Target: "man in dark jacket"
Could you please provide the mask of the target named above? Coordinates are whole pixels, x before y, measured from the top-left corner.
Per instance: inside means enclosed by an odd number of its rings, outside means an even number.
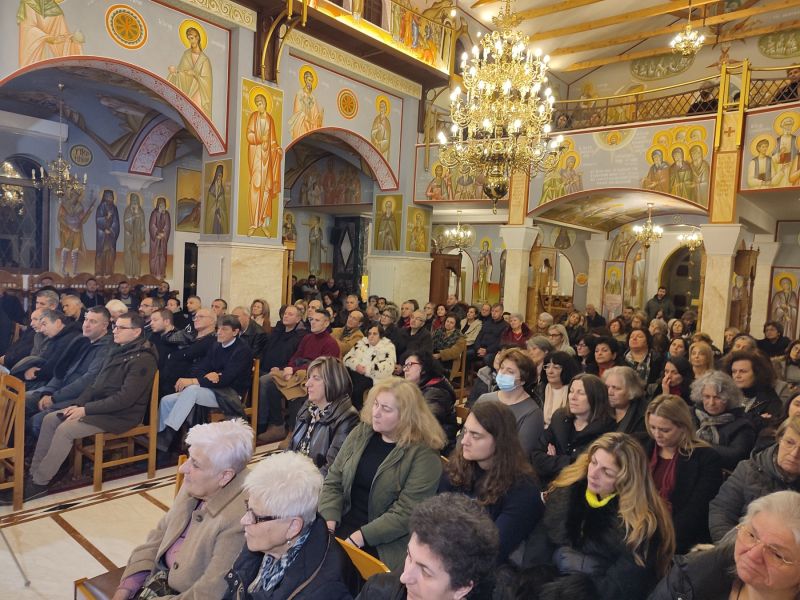
[[[488,515],[475,501],[461,494],[445,493],[427,499],[415,508],[410,519],[410,537],[407,557],[402,571],[375,575],[369,579],[358,597],[359,600],[404,600],[409,597],[418,598],[491,598],[494,585],[493,573],[498,554],[499,542],[497,529]],[[458,554],[452,551],[458,547]]]
[[[263,375],[269,374],[272,368],[283,369],[288,363],[290,358],[295,352],[301,341],[308,331],[302,323],[299,309],[293,305],[287,305],[280,320],[269,335],[261,355],[261,362],[262,384],[264,383]]]
[[[27,390],[35,389],[47,383],[52,377],[56,366],[69,349],[73,341],[81,337],[81,328],[76,323],[69,320],[62,312],[53,310],[46,310],[41,314],[40,331],[48,338],[49,342],[37,365],[28,367],[23,374]]]
[[[32,480],[26,485],[25,496],[26,500],[43,495],[47,491],[47,486],[71,451],[74,440],[102,432],[121,433],[141,423],[148,405],[157,363],[156,354],[152,345],[143,338],[143,321],[139,313],[127,312],[118,318],[113,329],[114,346],[110,351],[103,367],[94,383],[83,391],[73,405],[61,411],[52,412],[44,418],[41,431],[31,465]]]
[[[98,290],[98,284],[95,278],[89,278],[86,282],[86,290],[80,295],[80,299],[83,305],[88,308],[96,306],[104,306],[106,302],[104,297]]]
[[[492,306],[491,313],[491,319],[484,321],[481,330],[476,339],[473,345],[477,358],[483,361],[484,366],[493,366],[494,356],[500,349],[500,340],[503,333],[508,327],[508,323],[504,320],[503,316],[504,308],[502,304],[497,303]]]
[[[648,317],[648,322],[657,317],[659,317],[666,321],[673,318],[675,312],[674,305],[667,295],[667,290],[663,285],[657,289],[657,294],[646,303],[645,307],[645,311]]]
[[[214,333],[216,328],[217,319],[212,310],[207,308],[201,308],[196,311],[193,320],[196,333],[175,330],[166,336],[166,342],[177,347],[169,355],[160,376],[160,396],[164,396],[174,392],[176,383],[179,378],[189,376],[194,365],[209,352],[216,340]]]
[[[221,409],[227,414],[243,416],[241,398],[248,386],[249,380],[248,375],[252,362],[252,354],[248,345],[238,337],[242,326],[235,315],[225,315],[219,318],[216,334],[216,342],[209,351],[193,368],[189,376],[178,379],[175,388],[177,392],[166,396],[161,399],[159,410],[159,449],[166,450],[169,446],[175,431],[180,429],[195,405]]]
[[[100,371],[112,342],[112,336],[108,332],[110,316],[106,309],[102,306],[90,308],[86,314],[82,328],[83,335],[73,339],[54,368],[53,376],[42,387],[26,392],[26,417],[30,418],[30,438],[33,443],[38,436],[43,419],[48,413],[65,408],[73,403],[80,395],[96,378]]]
[[[241,326],[240,338],[250,349],[253,355],[259,356],[267,340],[267,336],[262,327],[251,318],[249,309],[243,306],[237,306],[230,313],[239,319]]]

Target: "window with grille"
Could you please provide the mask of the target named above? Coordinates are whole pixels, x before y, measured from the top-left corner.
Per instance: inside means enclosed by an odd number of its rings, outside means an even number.
[[[22,156],[10,156],[0,164],[0,268],[11,271],[35,271],[48,270],[48,221],[44,199],[46,193],[36,188],[30,177],[33,170],[39,171],[40,165],[28,157]]]

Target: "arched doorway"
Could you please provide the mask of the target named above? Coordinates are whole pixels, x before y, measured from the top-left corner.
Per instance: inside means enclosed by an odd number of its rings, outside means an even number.
[[[685,311],[691,309],[699,312],[699,304],[701,288],[702,267],[704,254],[702,249],[691,252],[685,247],[680,247],[673,252],[664,262],[661,269],[659,279],[659,285],[666,288],[676,310],[676,316],[680,316]]]

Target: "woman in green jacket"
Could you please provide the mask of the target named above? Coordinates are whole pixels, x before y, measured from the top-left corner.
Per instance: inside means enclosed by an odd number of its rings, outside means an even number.
[[[436,493],[442,469],[439,453],[445,442],[445,435],[416,385],[400,378],[392,377],[377,382],[370,391],[361,413],[361,422],[348,436],[331,467],[325,480],[320,500],[319,511],[327,523],[329,529],[348,542],[378,557],[392,570],[401,568],[404,562],[409,535],[409,517],[416,504]]]

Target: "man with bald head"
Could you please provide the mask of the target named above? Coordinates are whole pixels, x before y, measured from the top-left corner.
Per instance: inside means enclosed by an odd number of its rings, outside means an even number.
[[[266,335],[262,327],[251,318],[249,309],[243,306],[237,306],[230,313],[239,319],[241,326],[241,330],[239,334],[240,339],[249,347],[254,356],[260,355],[266,343]]]
[[[84,305],[78,296],[70,294],[67,294],[61,300],[61,305],[64,315],[73,322],[79,324],[77,325],[82,326],[85,314]]]
[[[339,346],[341,356],[346,355],[364,335],[361,329],[364,319],[363,313],[359,310],[354,309],[349,313],[344,326],[333,329],[331,335],[337,342]]]

